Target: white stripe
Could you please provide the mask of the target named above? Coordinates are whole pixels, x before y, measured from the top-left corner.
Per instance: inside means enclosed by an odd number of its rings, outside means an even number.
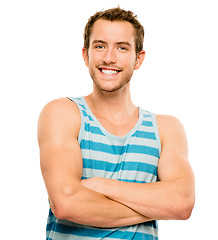
[[[109,153],[106,153],[102,152],[83,149],[82,152],[83,158],[90,159],[92,159],[100,161],[107,161],[107,162],[116,164],[121,162],[123,160],[126,162],[135,162],[146,163],[157,166],[159,159],[156,157],[148,155],[142,154],[129,153],[126,155],[125,153],[123,156],[117,155],[113,155]]]
[[[85,132],[83,135],[83,139],[86,140],[91,141],[108,145],[121,146],[125,146],[129,144],[130,145],[132,144],[142,146],[146,146],[151,147],[158,148],[158,145],[157,140],[149,139],[145,138],[133,137],[130,139],[129,139],[121,144],[121,142],[115,141],[112,142],[112,141],[104,136],[97,134],[92,134],[89,132]]]
[[[96,169],[95,169],[85,168],[87,169],[83,169],[83,176],[85,175],[86,178],[90,178],[94,176],[98,176],[98,177],[114,179],[125,180],[130,180],[143,181],[147,183],[151,182],[155,182],[157,178],[155,175],[149,173],[143,172],[130,171],[126,170],[127,171],[109,172],[108,170],[108,172]]]

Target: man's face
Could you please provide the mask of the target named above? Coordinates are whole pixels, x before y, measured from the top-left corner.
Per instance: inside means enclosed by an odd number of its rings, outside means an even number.
[[[92,78],[95,86],[101,91],[109,92],[113,92],[118,90],[122,88],[128,84],[133,74],[134,70],[139,68],[143,60],[140,54],[136,59],[135,44],[135,34],[134,29],[131,23],[124,21],[113,21],[113,22],[101,19],[98,19],[94,24],[90,38],[90,45],[89,50],[83,49],[83,56],[86,64],[89,68],[89,71]]]

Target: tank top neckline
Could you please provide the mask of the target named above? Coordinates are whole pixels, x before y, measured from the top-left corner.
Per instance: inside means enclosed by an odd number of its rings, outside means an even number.
[[[81,97],[81,99],[84,105],[85,106],[88,113],[96,123],[101,130],[107,137],[120,142],[124,142],[125,141],[135,133],[138,128],[142,123],[143,119],[143,110],[139,107],[138,106],[139,112],[139,117],[137,123],[135,125],[125,136],[121,137],[114,135],[107,131],[101,124],[92,112],[87,103],[84,97]]]

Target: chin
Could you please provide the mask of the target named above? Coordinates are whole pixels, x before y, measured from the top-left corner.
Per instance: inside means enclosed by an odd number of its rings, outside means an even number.
[[[106,92],[110,93],[119,91],[120,90],[126,86],[129,83],[132,76],[132,74],[128,76],[125,76],[119,79],[112,79],[108,80],[102,79],[97,77],[96,73],[92,72],[90,74],[92,79],[93,79],[94,86],[100,91],[102,92]]]
[[[102,92],[106,92],[111,93],[116,92],[124,88],[125,88],[125,87],[129,81],[127,82],[121,83],[117,85],[109,86],[103,86],[103,84],[101,84],[97,83],[97,84],[94,82],[95,85],[98,89],[99,90]]]

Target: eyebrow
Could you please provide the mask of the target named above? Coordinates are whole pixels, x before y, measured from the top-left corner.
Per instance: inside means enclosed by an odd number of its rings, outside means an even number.
[[[95,40],[92,42],[92,46],[94,44],[101,43],[106,44],[106,42],[102,40]]]
[[[117,45],[124,45],[131,46],[131,44],[129,42],[125,41],[123,42],[117,42]]]
[[[122,42],[117,42],[116,45],[123,45],[132,46],[129,42],[125,41],[120,41]],[[107,44],[105,41],[101,40],[95,40],[91,43],[93,44],[91,45],[99,43],[106,44]]]

